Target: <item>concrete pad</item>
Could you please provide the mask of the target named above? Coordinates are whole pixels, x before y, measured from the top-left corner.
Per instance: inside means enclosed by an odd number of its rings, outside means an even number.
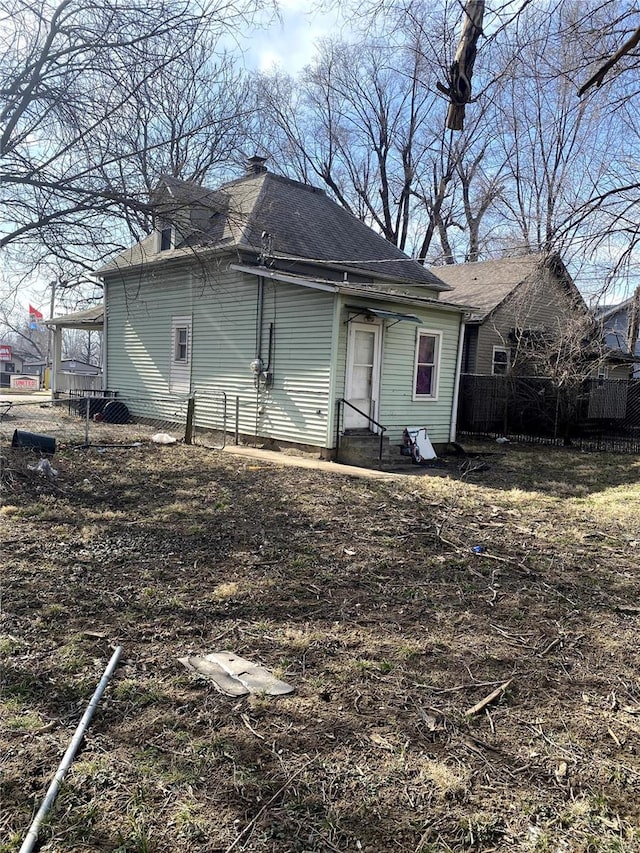
[[[343,476],[382,480],[394,480],[403,479],[407,475],[357,467],[334,462],[300,456],[287,455],[278,451],[272,451],[244,446],[229,445],[224,448],[223,452],[236,456],[281,466],[286,467],[294,467],[322,471]]]

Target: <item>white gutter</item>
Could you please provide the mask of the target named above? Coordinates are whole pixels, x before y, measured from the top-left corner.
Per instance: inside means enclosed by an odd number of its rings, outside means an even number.
[[[230,269],[263,278],[273,280],[328,292],[338,292],[339,289],[337,285],[326,284],[311,280],[285,274],[262,267],[255,267],[236,264],[231,264]]]
[[[452,406],[449,442],[455,442],[457,429],[457,416],[459,396],[461,369],[464,340],[466,325],[463,317],[461,315],[460,322],[456,367],[454,381],[454,388]]]

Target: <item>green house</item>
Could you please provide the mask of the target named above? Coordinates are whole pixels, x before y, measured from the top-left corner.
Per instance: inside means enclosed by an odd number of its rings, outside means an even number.
[[[331,200],[322,190],[267,172],[262,157],[250,159],[245,176],[212,190],[170,178],[163,179],[154,196],[158,230],[97,272],[105,284],[105,386],[129,400],[134,416],[136,399],[195,395],[195,426],[217,428],[219,393],[234,401],[238,433],[269,443],[317,448],[321,455],[347,457],[350,437],[370,438],[373,456],[381,435],[396,454],[406,426],[426,427],[432,443],[442,445],[453,439],[464,307],[446,302],[447,285]]]

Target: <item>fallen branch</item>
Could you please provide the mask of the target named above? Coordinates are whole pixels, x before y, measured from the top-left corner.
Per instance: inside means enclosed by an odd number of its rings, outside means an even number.
[[[283,784],[236,837],[232,843],[225,849],[225,853],[230,853],[240,841],[253,827],[262,815],[281,793],[287,789],[294,779],[298,776],[310,765],[316,760],[316,756],[308,761],[295,771]]]
[[[512,678],[502,684],[474,706],[466,711],[464,716],[468,717],[473,716],[480,712],[495,700],[501,697],[504,692],[512,682]]]

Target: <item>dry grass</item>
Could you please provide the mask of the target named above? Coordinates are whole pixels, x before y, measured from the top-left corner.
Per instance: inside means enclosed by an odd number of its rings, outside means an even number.
[[[0,852],[15,852],[116,642],[125,652],[43,834],[46,851],[132,853],[266,851],[533,851],[612,853],[640,850],[640,675],[639,459],[554,450],[510,450],[487,458],[488,469],[461,479],[453,461],[443,477],[413,477],[381,483],[251,463],[197,448],[146,446],[129,450],[59,452],[56,480],[41,478],[15,452],[5,465],[3,607],[0,642],[3,682],[0,723],[3,766]],[[181,667],[176,658],[225,648],[262,662],[297,687],[291,697],[230,700]],[[509,687],[480,714],[465,712],[510,678]]]

